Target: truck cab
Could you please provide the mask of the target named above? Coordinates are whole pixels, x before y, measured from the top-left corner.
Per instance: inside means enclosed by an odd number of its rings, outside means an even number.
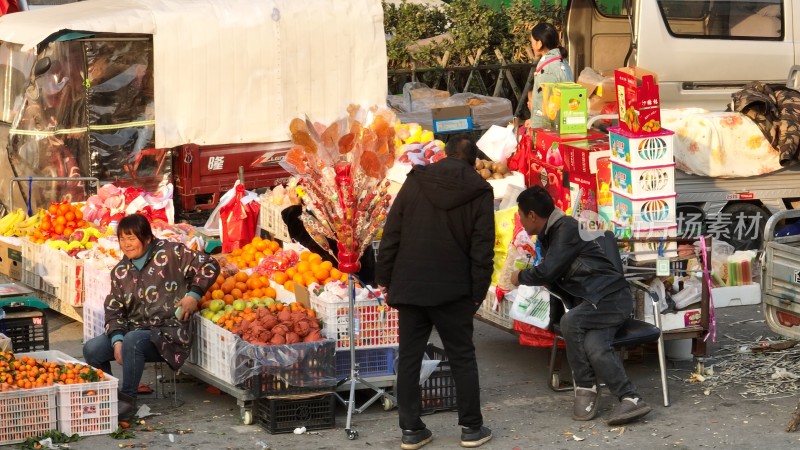
[[[800,19],[800,3],[790,0],[570,0],[567,7],[565,40],[568,45],[569,59],[576,77],[586,66],[602,72],[626,65],[643,67],[658,74],[662,108],[693,106],[715,111],[724,110],[732,94],[752,80],[785,85],[788,71],[798,60],[796,19]]]

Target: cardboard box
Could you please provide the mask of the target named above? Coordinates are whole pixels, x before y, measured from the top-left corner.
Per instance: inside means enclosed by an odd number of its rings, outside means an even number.
[[[461,105],[457,106],[452,106],[436,108],[431,109],[433,128],[434,133],[446,133],[472,130],[473,126],[471,114],[471,109],[469,105]]]
[[[631,226],[637,225],[653,227],[664,227],[676,224],[676,194],[653,197],[635,198],[629,196],[616,190],[612,187],[612,194],[614,210],[614,221],[623,225],[627,224]]]
[[[756,283],[748,285],[711,288],[711,293],[714,309],[719,308],[732,306],[755,305],[761,303],[761,292],[759,284]]]
[[[597,174],[597,160],[603,157],[608,157],[612,155],[608,138],[601,138],[588,140],[572,141],[560,144],[559,148],[564,159],[566,169],[572,174],[578,173],[586,175]]]
[[[701,326],[701,312],[700,308],[693,308],[674,312],[676,313],[661,314],[661,330],[666,331],[691,327]]]
[[[662,227],[640,223],[632,225],[612,222],[613,232],[618,239],[639,239],[662,238],[673,238],[677,237],[677,225]],[[672,241],[663,243],[651,242],[634,242],[625,244],[625,250],[633,253],[632,259],[639,262],[646,261],[654,261],[658,258],[659,248],[660,246],[664,257],[669,258],[677,257],[677,242]]]
[[[614,160],[636,167],[645,166],[650,166],[674,163],[674,132],[664,129],[649,135],[644,135],[627,132],[620,127],[610,127],[608,137],[611,150],[611,155]]]
[[[22,256],[21,245],[17,245],[0,239],[0,273],[8,276],[13,279],[17,280],[21,280],[22,262]]]
[[[612,188],[617,191],[625,193],[633,198],[640,197],[650,197],[664,195],[670,195],[675,193],[675,163],[666,164],[657,166],[645,167],[633,167],[616,161],[612,161]]]
[[[532,131],[535,156],[539,159],[552,164],[554,163],[547,160],[546,156],[553,147],[553,143],[557,143],[563,165],[564,155],[560,148],[561,144],[569,142],[584,140],[609,139],[605,134],[595,130],[588,130],[584,133],[561,134],[555,131],[535,127]]]
[[[588,99],[585,87],[577,83],[541,83],[543,98],[542,106],[547,127],[562,134],[579,133],[585,133],[587,129],[588,115]]]
[[[621,128],[633,133],[648,134],[657,132],[661,130],[660,109],[660,101],[657,80],[653,73],[639,67],[626,67],[615,71],[615,81],[618,109],[619,123]]]
[[[597,178],[593,175],[585,174],[577,172],[570,172],[569,177],[570,189],[571,209],[570,214],[576,217],[581,217],[581,213],[585,211],[591,211],[598,214],[597,185]]]
[[[531,187],[536,185],[544,187],[554,200],[555,206],[565,211],[570,207],[570,195],[569,174],[560,167],[555,166],[534,158],[530,163],[531,167],[526,180],[526,186]]]

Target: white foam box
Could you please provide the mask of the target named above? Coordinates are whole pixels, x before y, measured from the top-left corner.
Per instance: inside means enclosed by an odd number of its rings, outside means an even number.
[[[509,187],[518,188],[520,191],[526,189],[524,176],[518,172],[511,172],[511,175],[501,179],[493,179],[487,180],[493,189],[495,199],[502,199],[506,194]]]
[[[671,195],[675,193],[675,164],[673,163],[654,166],[640,167],[635,167],[616,161],[612,161],[612,188],[618,191],[627,193],[630,197],[649,197],[667,195]]]
[[[674,132],[664,129],[655,133],[644,135],[630,133],[618,127],[610,127],[609,132],[609,139],[611,150],[611,159],[634,167],[643,166],[649,166],[674,163]]]
[[[677,225],[672,225],[664,227],[638,226],[623,225],[616,222],[612,221],[613,230],[616,237],[620,239],[674,238],[677,237]],[[662,246],[663,256],[667,258],[677,257],[677,241],[673,241],[660,244],[656,242],[635,242],[627,244],[627,250],[632,252],[631,258],[638,261],[655,261],[658,257],[659,244]]]
[[[759,284],[755,283],[749,285],[720,287],[711,289],[711,293],[714,309],[718,308],[734,306],[753,305],[761,303],[761,292]]]
[[[687,328],[701,325],[701,312],[700,308],[691,308],[693,309],[688,309],[666,314],[661,314],[661,330],[664,331]]]
[[[622,225],[628,224],[632,226],[634,225],[662,227],[670,226],[676,223],[676,194],[647,197],[633,197],[619,191],[612,187],[612,196],[614,212],[614,221]]]

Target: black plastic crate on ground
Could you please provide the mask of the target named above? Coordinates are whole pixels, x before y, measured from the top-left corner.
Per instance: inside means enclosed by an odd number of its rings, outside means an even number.
[[[246,379],[242,385],[258,398],[302,394],[315,394],[332,390],[336,383],[335,364],[335,341],[327,340],[310,343],[301,343],[279,346],[256,346],[243,341],[237,342],[236,353],[237,367],[245,367],[257,373]],[[260,371],[251,369],[257,361],[264,366]],[[288,363],[293,362],[281,368],[277,363]]]
[[[364,349],[355,349],[355,360],[358,365],[359,377],[371,377],[390,376],[394,375],[394,361],[397,348],[391,347],[386,348]],[[349,376],[351,368],[350,363],[350,348],[336,352],[336,378],[343,379]]]
[[[314,395],[310,394],[281,397],[270,397],[257,400],[256,411],[257,415],[256,419],[258,424],[270,434],[290,433],[296,428],[305,427],[307,431],[328,429],[335,428],[335,415],[336,399],[333,393],[320,394]]]
[[[0,320],[0,332],[6,335],[11,340],[14,353],[19,353],[44,350],[49,350],[49,343],[47,322],[47,318],[45,314],[42,310],[32,307],[4,307],[5,317]]]
[[[456,388],[449,362],[443,349],[438,348],[429,343],[426,353],[430,360],[440,360],[441,362],[430,376],[421,387],[421,397],[422,401],[421,410],[421,414],[429,414],[439,411],[448,411],[457,409],[456,393]]]

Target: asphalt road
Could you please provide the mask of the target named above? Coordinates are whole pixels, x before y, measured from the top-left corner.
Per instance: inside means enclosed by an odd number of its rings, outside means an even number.
[[[751,389],[741,384],[718,385],[721,380],[692,383],[687,382],[694,366],[691,360],[669,362],[669,386],[671,406],[663,407],[657,360],[653,351],[631,357],[625,364],[630,375],[653,410],[643,421],[622,427],[608,427],[602,420],[614,405],[614,399],[604,390],[598,418],[589,422],[575,422],[570,417],[572,394],[549,391],[546,383],[549,349],[521,347],[513,335],[476,320],[475,338],[481,377],[485,424],[494,430],[494,439],[483,447],[489,449],[581,449],[593,447],[618,448],[722,448],[726,449],[795,448],[800,444],[800,433],[788,433],[783,430],[799,398],[792,391],[769,400],[752,399],[741,395]],[[148,418],[145,425],[132,428],[135,438],[115,440],[107,435],[87,437],[69,446],[76,449],[111,449],[123,444],[137,444],[134,448],[267,449],[396,449],[400,443],[396,410],[385,411],[378,401],[362,413],[353,415],[353,426],[360,434],[356,440],[348,440],[345,431],[346,409],[338,404],[336,412],[336,428],[305,434],[269,434],[259,425],[243,425],[236,400],[229,395],[211,392],[206,384],[182,374],[176,387],[181,405],[175,406],[171,398],[140,397],[140,402],[148,405],[159,415]],[[759,306],[742,306],[717,310],[717,343],[711,346],[706,366],[711,368],[730,345],[738,346],[775,336],[766,328]],[[50,347],[76,357],[81,355],[82,324],[52,312],[49,316]],[[434,440],[426,449],[459,449],[460,430],[455,412],[439,412],[423,418],[434,434]],[[149,367],[142,381],[155,384],[155,374]],[[357,403],[367,397],[368,391],[360,391]],[[797,389],[797,381],[789,384]]]

